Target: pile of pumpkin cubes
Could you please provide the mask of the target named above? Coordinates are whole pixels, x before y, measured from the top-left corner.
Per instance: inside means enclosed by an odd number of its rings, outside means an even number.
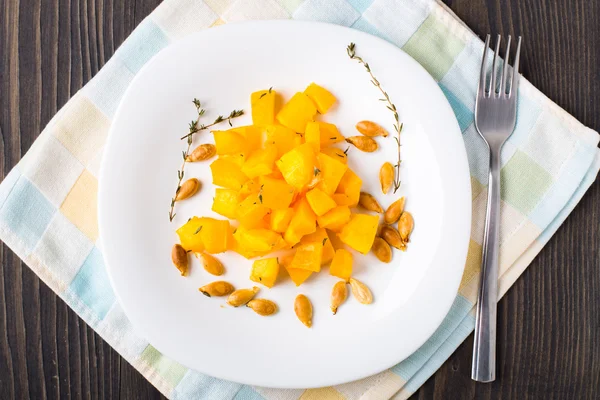
[[[188,251],[214,253],[233,251],[249,259],[263,257],[253,262],[250,279],[269,287],[275,285],[281,264],[286,269],[293,282],[299,286],[324,265],[330,264],[329,273],[347,281],[352,273],[353,254],[345,248],[334,249],[330,235],[337,235],[336,243],[340,242],[365,255],[371,248],[378,229],[379,216],[353,212],[359,201],[362,182],[359,176],[347,166],[347,153],[331,145],[345,140],[335,125],[314,119],[325,114],[336,101],[335,97],[327,90],[313,83],[303,92],[297,93],[276,113],[276,92],[271,89],[252,93],[251,98],[253,125],[213,132],[218,158],[210,165],[213,183],[216,187],[212,210],[228,219],[222,220],[204,217],[194,217],[177,230],[181,244]]]

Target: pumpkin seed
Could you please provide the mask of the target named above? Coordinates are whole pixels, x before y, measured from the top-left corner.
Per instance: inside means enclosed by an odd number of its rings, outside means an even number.
[[[406,245],[410,240],[410,236],[413,230],[414,226],[414,221],[412,215],[408,212],[404,211],[400,217],[398,224],[398,231],[401,239],[402,245],[401,250],[406,251]]]
[[[195,194],[200,189],[201,185],[200,181],[195,178],[191,178],[183,183],[177,192],[175,199],[175,201],[180,201],[189,198]]]
[[[334,315],[337,313],[337,310],[341,304],[343,304],[347,298],[348,292],[347,287],[345,281],[338,281],[333,287],[331,295],[331,309]]]
[[[392,256],[392,252],[390,247],[388,243],[383,239],[379,237],[376,237],[372,246],[371,250],[380,261],[387,263],[391,261]]]
[[[359,201],[359,205],[363,208],[369,211],[377,212],[378,213],[382,213],[383,211],[382,207],[380,205],[376,199],[370,194],[365,192],[361,192],[360,194]]]
[[[389,245],[398,249],[402,249],[402,241],[399,233],[397,229],[392,226],[386,225],[381,226],[379,234],[382,239],[386,241]]]
[[[262,316],[268,316],[274,314],[277,310],[277,305],[273,302],[269,300],[265,299],[252,299],[245,305],[250,308],[258,314]]]
[[[356,129],[362,134],[369,137],[381,136],[386,137],[388,136],[388,132],[382,127],[377,123],[370,121],[364,120],[356,123]]]
[[[199,288],[200,292],[208,297],[216,297],[225,296],[231,294],[235,290],[233,286],[229,283],[224,281],[216,281]]]
[[[179,244],[175,244],[172,249],[171,254],[172,262],[180,272],[182,276],[186,275],[188,268],[188,263],[189,265],[187,251]]]
[[[220,261],[214,257],[208,254],[204,253],[195,252],[194,255],[202,261],[204,269],[208,272],[213,275],[218,276],[222,275],[225,271],[224,267]]]
[[[312,326],[312,313],[313,315],[312,305],[309,299],[305,295],[301,294],[296,297],[294,304],[294,310],[298,318],[303,324],[309,328]]]
[[[393,165],[389,162],[385,162],[380,169],[379,176],[381,188],[383,193],[387,194],[391,188],[394,180],[395,171]]]
[[[378,149],[378,145],[376,141],[370,137],[360,136],[353,136],[345,139],[345,141],[353,145],[358,149],[364,152],[373,152]]]
[[[367,286],[363,283],[353,278],[350,278],[350,283],[353,295],[360,303],[364,304],[368,304],[372,303],[373,299],[371,292]]]
[[[186,160],[188,162],[194,162],[207,160],[213,157],[216,153],[216,149],[215,145],[211,144],[202,144],[195,149],[187,155]]]
[[[387,209],[384,214],[384,221],[386,224],[390,224],[394,223],[399,220],[400,216],[404,209],[405,197],[401,197],[401,198],[392,203]]]
[[[234,307],[238,307],[246,304],[253,299],[253,297],[257,294],[260,289],[255,286],[251,289],[240,289],[235,291],[229,295],[227,302],[230,305]]]

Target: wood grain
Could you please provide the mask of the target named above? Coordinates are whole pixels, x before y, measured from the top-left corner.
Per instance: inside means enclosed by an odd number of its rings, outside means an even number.
[[[470,380],[472,335],[415,395],[415,399],[597,399],[600,383],[600,184],[595,183],[560,229],[500,303],[498,333],[499,351],[498,380],[491,385],[477,385]],[[160,2],[156,0],[119,1],[115,0],[4,0],[0,6],[0,177],[4,177],[29,148],[41,130],[59,108],[99,70],[133,29]],[[163,398],[160,394],[53,293],[3,244],[0,251],[0,399],[23,398],[48,399],[65,398]],[[444,0],[480,37],[487,33],[520,34],[525,38],[521,72],[537,87],[587,126],[600,130],[600,0]]]

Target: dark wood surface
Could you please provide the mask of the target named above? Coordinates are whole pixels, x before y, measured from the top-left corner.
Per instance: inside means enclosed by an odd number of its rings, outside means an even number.
[[[494,384],[478,385],[470,380],[471,336],[413,398],[422,399],[593,399],[600,395],[600,185],[597,181],[561,228],[500,303],[498,334],[499,350],[498,379]],[[4,177],[28,149],[44,126],[63,104],[97,72],[137,24],[157,6],[159,0],[1,0],[0,8],[0,177]],[[150,399],[163,397],[152,386],[81,320],[3,244],[0,251],[0,399],[25,398],[131,398]],[[537,87],[587,126],[600,131],[600,0],[444,0],[480,37],[487,33],[522,34],[525,40],[521,71]]]

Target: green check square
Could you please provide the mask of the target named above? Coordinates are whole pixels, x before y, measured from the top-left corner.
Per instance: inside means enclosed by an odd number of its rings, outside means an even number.
[[[151,345],[148,345],[141,355],[141,359],[147,363],[158,372],[160,376],[174,387],[180,382],[188,370],[188,369],[176,362],[171,360],[163,355]]]
[[[537,163],[524,153],[518,149],[513,156],[501,170],[501,198],[506,202],[525,215],[528,215],[540,201],[552,183],[552,176]]]
[[[447,23],[441,21],[434,15],[430,15],[402,48],[406,52],[419,62],[433,77],[436,81],[440,81],[452,66],[456,58],[465,46],[464,42],[448,29]]]

